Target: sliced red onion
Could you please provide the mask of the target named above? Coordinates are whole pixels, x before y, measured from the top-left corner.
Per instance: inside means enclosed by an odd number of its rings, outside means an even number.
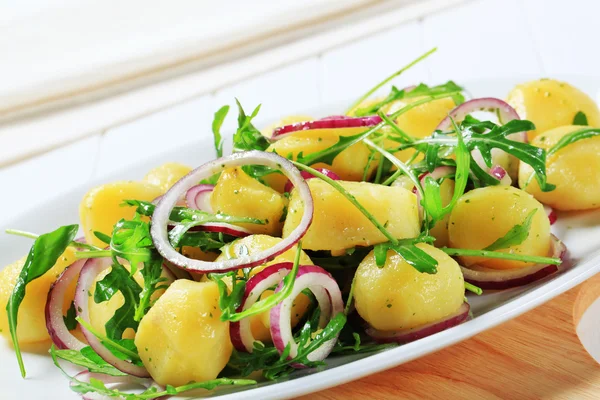
[[[151,379],[134,377],[129,375],[121,376],[114,376],[98,373],[94,373],[87,371],[83,371],[74,376],[75,380],[86,383],[90,383],[91,379],[95,379],[100,381],[107,385],[137,385],[142,387],[145,389],[156,388],[156,392],[162,392],[166,389],[163,386],[159,385]],[[89,392],[80,394],[84,400],[113,400],[116,398],[94,392]],[[76,386],[77,382],[70,381],[70,387]],[[167,396],[156,397],[158,400],[167,398]]]
[[[246,310],[258,301],[264,291],[280,283],[287,274],[288,274],[294,265],[290,262],[285,262],[272,265],[267,267],[249,279],[246,284],[245,291],[240,307],[236,310],[239,312]],[[253,346],[255,339],[251,330],[251,323],[250,318],[245,318],[239,321],[230,323],[230,332],[231,342],[238,351],[242,351],[250,353],[253,351]]]
[[[308,130],[323,129],[355,128],[360,127],[371,127],[377,125],[382,122],[382,118],[376,115],[375,116],[357,117],[351,117],[343,116],[336,118],[334,116],[319,120],[300,122],[276,128],[271,136],[272,140],[279,140],[295,132]]]
[[[512,184],[512,180],[505,169],[498,165],[494,165],[489,171],[490,175],[499,180],[500,181],[500,185],[505,186],[509,186]]]
[[[558,217],[557,213],[556,212],[552,207],[545,205],[544,204],[544,209],[551,225],[552,225],[557,221]]]
[[[288,160],[274,153],[257,151],[247,151],[220,158],[207,163],[192,171],[176,183],[164,196],[155,209],[152,219],[151,233],[155,246],[161,255],[172,263],[180,267],[197,272],[205,273],[214,272],[222,272],[260,265],[274,258],[294,246],[304,235],[312,222],[314,206],[310,189],[296,167]],[[198,182],[212,176],[226,168],[238,167],[245,165],[264,165],[281,171],[290,179],[297,189],[304,205],[304,214],[298,226],[284,239],[271,248],[251,255],[247,255],[234,259],[223,260],[212,262],[197,260],[186,257],[176,251],[169,242],[167,226],[169,222],[169,215],[179,197]]]
[[[231,224],[227,223],[221,223],[216,222],[212,223],[208,223],[194,227],[197,229],[190,229],[195,230],[209,232],[214,232],[221,233],[237,237],[245,237],[253,234],[248,229]]]
[[[51,287],[48,293],[45,311],[46,326],[50,337],[55,346],[60,349],[80,350],[87,346],[72,334],[67,327],[64,321],[63,312],[63,306],[67,289],[78,277],[86,261],[87,260],[79,260],[65,269],[56,281]]]
[[[403,344],[418,340],[458,325],[468,320],[470,307],[468,303],[464,302],[456,312],[438,321],[423,325],[415,328],[390,331],[381,331],[370,327],[366,329],[366,333],[377,342],[382,343],[399,343]]]
[[[100,273],[112,266],[112,259],[108,257],[88,259],[82,269],[78,280],[75,295],[75,308],[78,317],[89,323],[90,319],[89,314],[89,305],[90,291]],[[94,334],[80,324],[81,330],[89,344],[100,357],[113,366],[123,372],[132,375],[143,378],[149,377],[149,373],[145,368],[120,359],[110,352]]]
[[[291,322],[291,313],[294,299],[305,289],[309,289],[315,296],[321,311],[321,317],[319,323],[319,328],[324,328],[328,322],[344,308],[340,289],[334,278],[325,270],[317,266],[300,266],[291,295],[279,304],[270,310],[270,330],[274,345],[281,354],[289,344],[289,358],[297,356],[298,346],[293,337]],[[322,361],[331,353],[338,337],[334,337],[306,356],[311,361]],[[274,292],[282,291],[283,287],[282,281]],[[303,365],[296,364],[292,367],[299,368]]]
[[[191,187],[186,193],[186,203],[188,208],[196,209],[210,213],[213,213],[212,207],[210,201],[211,196],[214,189],[214,185],[206,184],[201,184]]]
[[[538,264],[528,267],[504,270],[500,270],[481,267],[481,266],[461,267],[465,281],[473,284],[483,289],[492,290],[499,290],[526,285],[556,272],[560,270],[560,266],[549,264]],[[551,257],[560,258],[564,263],[567,253],[567,249],[563,242],[559,240],[556,236],[552,235],[552,252]]]
[[[333,180],[340,180],[341,178],[334,172],[330,170],[323,168],[315,168],[315,169]],[[284,188],[284,192],[291,192],[294,187],[293,183],[289,180],[286,183]],[[301,171],[301,174],[304,179],[308,180],[316,177],[310,173],[306,171]]]

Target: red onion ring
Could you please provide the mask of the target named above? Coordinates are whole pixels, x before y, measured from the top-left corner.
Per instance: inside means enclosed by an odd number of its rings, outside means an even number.
[[[500,290],[525,285],[545,277],[558,271],[560,266],[551,264],[537,264],[532,266],[522,268],[506,270],[497,270],[476,266],[476,269],[461,266],[465,281],[473,284],[483,289],[492,290]],[[564,262],[566,259],[567,249],[563,242],[559,240],[556,236],[552,235],[552,252],[551,257],[559,258]]]
[[[500,181],[500,185],[505,186],[509,186],[512,184],[512,180],[505,169],[499,165],[495,165],[489,170],[489,174]]]
[[[73,281],[77,279],[86,261],[87,260],[83,259],[74,263],[65,269],[58,278],[52,285],[48,293],[45,311],[46,327],[52,341],[58,349],[63,349],[80,350],[87,346],[72,334],[68,329],[64,321],[63,312],[63,306],[67,289]]]
[[[99,274],[112,265],[112,259],[108,257],[103,258],[98,258],[88,259],[82,269],[78,280],[75,295],[75,305],[77,316],[83,320],[89,322],[89,292]],[[131,375],[144,378],[149,376],[148,371],[144,368],[118,358],[107,349],[98,338],[81,324],[79,324],[84,335],[89,344],[100,357],[113,366],[123,372]]]
[[[194,186],[187,191],[185,196],[186,200],[187,207],[190,208],[199,210],[204,211],[209,213],[213,213],[212,207],[210,201],[211,196],[214,189],[214,185],[206,184],[200,184],[195,186]]]
[[[341,178],[334,172],[328,169],[322,168],[315,168],[315,170],[316,170],[327,176],[333,180],[340,180]],[[289,180],[286,183],[284,188],[284,192],[291,192],[294,187],[293,183]],[[306,171],[301,171],[301,174],[304,179],[308,180],[316,177],[310,173]]]
[[[236,237],[245,237],[253,234],[248,229],[231,224],[227,223],[212,222],[197,226],[196,229],[189,229],[194,230],[209,232],[214,232],[221,233],[229,235]]]
[[[298,345],[294,340],[291,325],[291,312],[294,299],[305,289],[309,289],[314,294],[321,309],[320,327],[324,328],[329,320],[343,310],[344,306],[338,284],[328,272],[317,266],[300,266],[291,295],[279,304],[270,310],[270,330],[274,345],[281,354],[288,345],[290,346],[289,358],[296,357],[298,350]],[[311,361],[320,361],[325,359],[331,352],[336,342],[336,336],[306,356]],[[282,291],[283,286],[282,281],[274,292]],[[294,364],[293,368],[300,368],[304,365]]]
[[[274,153],[257,151],[247,151],[238,153],[211,161],[195,169],[176,183],[163,197],[155,209],[152,219],[151,233],[155,246],[161,255],[172,263],[182,268],[202,273],[215,272],[222,272],[260,265],[272,259],[289,249],[303,237],[312,222],[314,207],[310,190],[297,168],[288,160]],[[245,165],[262,165],[281,170],[292,182],[299,192],[304,204],[304,214],[298,226],[291,232],[289,236],[271,248],[254,254],[232,259],[209,262],[188,258],[179,253],[173,248],[168,239],[167,226],[169,222],[169,215],[177,200],[181,195],[198,182],[215,174],[226,168],[242,166]]]
[[[269,266],[264,269],[249,279],[246,284],[245,291],[241,304],[237,311],[240,312],[249,308],[258,301],[264,291],[280,283],[283,279],[292,269],[294,263],[288,262],[284,262]],[[230,334],[231,342],[237,350],[252,353],[255,340],[251,330],[251,323],[250,318],[244,318],[239,321],[230,323]]]
[[[157,392],[161,392],[166,389],[162,386],[150,379],[144,378],[139,378],[127,375],[125,376],[114,376],[98,373],[93,373],[86,370],[75,375],[74,379],[81,382],[90,383],[92,378],[102,381],[106,385],[115,385],[124,384],[128,385],[135,384],[144,387],[145,389],[156,388]],[[94,392],[89,392],[87,393],[81,393],[81,397],[85,400],[113,400],[116,398]],[[70,387],[76,386],[76,382],[70,381]],[[156,398],[158,400],[167,398],[169,396],[163,396]]]
[[[272,140],[279,140],[285,137],[289,134],[300,131],[320,129],[333,129],[346,128],[369,127],[375,126],[382,122],[382,118],[376,115],[374,116],[359,117],[335,116],[329,117],[319,120],[300,122],[276,128],[271,137]]]
[[[391,331],[382,331],[369,327],[366,330],[367,335],[379,343],[399,343],[403,344],[418,340],[458,325],[466,321],[469,317],[470,305],[465,301],[456,312],[438,321],[413,328]]]
[[[556,212],[552,207],[545,205],[544,204],[544,209],[548,217],[550,224],[551,225],[552,225],[557,221],[558,217],[557,213]]]

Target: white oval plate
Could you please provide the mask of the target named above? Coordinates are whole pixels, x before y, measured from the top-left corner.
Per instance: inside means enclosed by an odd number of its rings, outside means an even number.
[[[375,354],[347,355],[328,359],[326,368],[299,371],[289,378],[276,382],[261,382],[255,387],[220,390],[212,395],[222,399],[277,399],[294,397],[334,386],[399,365],[464,340],[528,311],[575,286],[600,271],[600,254],[597,250],[600,246],[600,211],[572,214],[559,214],[558,222],[553,226],[554,233],[566,243],[575,262],[570,268],[544,280],[521,288],[486,294],[480,297],[469,296],[474,318],[466,323],[415,342]],[[178,161],[192,165],[199,165],[213,156],[212,139],[207,136],[194,147],[189,145],[148,160],[136,166],[91,183],[56,198],[50,199],[43,205],[27,211],[0,228],[12,227],[37,232],[47,232],[58,226],[78,222],[78,204],[84,193],[93,185],[115,180],[130,179],[140,179],[151,168],[165,161]],[[20,378],[13,351],[4,340],[0,340],[0,386],[3,399],[44,398],[77,399],[77,395],[68,388],[68,382],[53,365],[46,353],[48,346],[42,346],[37,353],[26,353],[24,357],[28,375],[26,381]],[[523,77],[473,83],[464,85],[473,97],[486,96],[504,97],[513,85],[531,77]],[[3,236],[0,242],[0,265],[6,265],[26,254],[31,242],[19,237]],[[595,97],[599,88],[598,80],[578,77],[565,77],[569,81]],[[329,107],[313,114],[339,113],[339,109]],[[30,178],[23,184],[32,184]]]

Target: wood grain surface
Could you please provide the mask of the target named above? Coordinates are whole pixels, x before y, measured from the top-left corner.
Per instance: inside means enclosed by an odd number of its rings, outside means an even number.
[[[500,326],[454,346],[390,370],[324,391],[305,396],[302,400],[360,399],[528,399],[600,399],[600,367],[588,354],[579,342],[573,321],[575,304],[580,301],[577,294],[584,293],[586,282],[542,306]],[[590,283],[600,286],[599,279],[591,279]],[[589,301],[589,295],[585,295],[585,302]]]

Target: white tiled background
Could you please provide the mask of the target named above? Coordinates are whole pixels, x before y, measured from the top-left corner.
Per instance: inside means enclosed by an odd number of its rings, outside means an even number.
[[[248,109],[262,102],[261,121],[274,120],[282,116],[325,104],[351,100],[385,76],[432,47],[437,46],[439,51],[425,63],[410,71],[397,84],[401,86],[423,81],[434,83],[452,79],[458,82],[486,78],[528,75],[550,76],[565,73],[600,77],[600,59],[596,48],[599,37],[597,23],[600,7],[599,0],[473,0],[462,5],[360,40],[223,89],[211,94],[119,127],[24,162],[0,169],[0,211],[0,225],[20,209],[28,208],[60,193],[138,162],[202,137],[207,137],[207,145],[212,145],[208,135],[214,110],[237,97]],[[233,118],[226,127],[233,128]]]

